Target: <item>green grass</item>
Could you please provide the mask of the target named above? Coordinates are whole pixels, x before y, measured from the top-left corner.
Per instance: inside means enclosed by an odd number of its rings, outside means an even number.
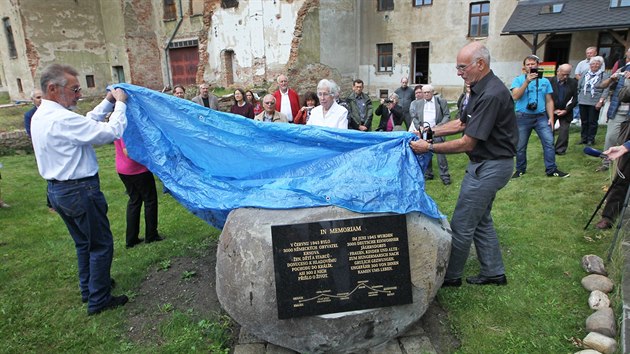
[[[585,338],[585,318],[592,313],[587,304],[588,293],[579,283],[585,274],[580,265],[582,256],[594,253],[605,259],[614,231],[581,230],[602,197],[610,175],[594,172],[600,160],[584,155],[576,144],[578,132],[573,129],[568,154],[557,158],[558,167],[572,176],[565,179],[545,177],[540,144],[534,133],[530,139],[527,175],[510,183],[499,192],[493,208],[493,216],[502,246],[509,284],[505,287],[476,287],[467,285],[439,290],[438,300],[448,312],[450,326],[463,344],[456,353],[570,353],[580,350],[572,344],[572,338]],[[173,304],[162,304],[159,309],[169,318],[157,328],[162,342],[138,347],[127,335],[125,310],[108,311],[98,316],[86,317],[86,307],[80,303],[76,279],[76,256],[67,230],[58,216],[48,212],[45,203],[45,182],[39,177],[33,155],[0,157],[2,164],[1,196],[11,207],[0,211],[0,352],[12,353],[35,352],[91,352],[95,353],[150,352],[170,353],[189,352],[226,353],[229,320],[219,315],[202,319],[174,309]],[[127,200],[123,185],[115,174],[113,146],[97,147],[102,188],[109,204],[109,214],[116,248],[112,272],[119,284],[116,292],[134,293],[151,269],[168,270],[174,257],[195,255],[214,245],[219,232],[192,215],[169,196],[160,195],[160,230],[169,240],[151,246],[151,252],[124,252],[125,205]],[[444,187],[439,179],[427,182],[426,189],[447,216],[452,214],[467,161],[466,155],[448,155],[453,184]],[[620,281],[619,251],[608,269],[617,285]],[[465,270],[466,276],[476,274],[479,268],[476,260],[471,259]],[[617,288],[612,298],[616,315],[620,315],[620,296]],[[606,127],[600,127],[597,141],[603,142]],[[182,273],[183,280],[195,274]]]
[[[34,155],[20,156],[4,156],[0,160],[5,165],[2,169],[1,196],[12,208],[0,210],[0,332],[1,352],[87,352],[123,352],[130,345],[126,333],[124,311],[108,311],[98,316],[86,317],[86,307],[81,304],[76,279],[77,269],[74,248],[66,228],[58,215],[49,212],[45,203],[46,184],[38,174]],[[132,291],[139,287],[150,269],[154,269],[166,260],[180,256],[192,256],[216,244],[219,232],[188,212],[170,196],[160,195],[160,232],[168,236],[168,240],[151,246],[151,252],[124,252],[125,211],[127,199],[123,186],[115,172],[113,144],[96,148],[100,166],[101,186],[109,205],[109,217],[115,240],[115,255],[111,273],[118,283],[115,293]],[[199,351],[206,352],[223,346],[226,341],[214,343],[207,333],[209,329],[190,322],[195,317],[185,314],[173,314],[170,325],[177,327],[179,332],[166,336],[161,350],[157,345],[142,348],[147,351],[188,352],[193,344]],[[196,338],[192,343],[181,343],[181,337]],[[209,318],[215,327],[223,323]]]

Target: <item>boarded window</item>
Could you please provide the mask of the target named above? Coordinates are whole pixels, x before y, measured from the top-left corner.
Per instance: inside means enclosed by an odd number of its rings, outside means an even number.
[[[12,58],[17,58],[17,52],[14,38],[11,25],[10,23],[10,19],[8,17],[4,17],[6,18],[3,18],[3,25],[5,32],[5,36],[6,36],[9,53],[9,57]]]
[[[389,11],[394,10],[394,0],[377,0],[378,4],[378,11]]]
[[[177,17],[177,9],[175,0],[163,0],[163,9],[164,13],[163,16],[163,20],[175,20]]]
[[[88,88],[94,88],[95,86],[95,84],[94,75],[86,75],[86,84]]]

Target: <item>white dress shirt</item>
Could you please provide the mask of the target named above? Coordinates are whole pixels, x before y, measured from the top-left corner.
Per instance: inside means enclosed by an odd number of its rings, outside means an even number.
[[[311,115],[306,125],[312,125],[335,128],[344,129],[348,129],[347,109],[341,106],[334,101],[333,103],[328,111],[324,117],[323,106],[317,106],[311,110]]]
[[[431,128],[433,128],[436,124],[436,113],[435,100],[433,99],[429,101],[425,101],[423,111],[423,121],[429,123]]]
[[[125,103],[118,102],[114,105],[105,99],[96,107],[84,117],[67,109],[56,102],[44,99],[33,117],[31,129],[33,145],[39,172],[44,179],[62,181],[71,180],[94,176],[98,171],[98,164],[92,144],[100,145],[110,143],[116,139],[121,138],[127,123]],[[113,110],[108,123],[102,122],[107,114]]]
[[[280,90],[281,96],[281,101],[280,105],[281,109],[281,113],[285,114],[289,122],[292,122],[294,117],[293,117],[290,99],[289,96],[289,90],[287,89],[288,90],[284,93],[283,94]]]

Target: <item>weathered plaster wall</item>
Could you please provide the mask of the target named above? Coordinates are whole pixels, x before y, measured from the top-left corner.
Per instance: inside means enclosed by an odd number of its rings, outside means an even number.
[[[209,33],[207,50],[208,56],[208,63],[204,78],[208,81],[215,81],[221,77],[222,55],[223,50],[230,50],[234,52],[233,63],[234,79],[235,83],[248,83],[253,79],[258,82],[273,81],[278,74],[285,71],[285,67],[289,61],[297,15],[305,0],[298,0],[290,2],[279,1],[252,0],[247,3],[243,2],[238,8],[226,9],[217,9],[213,14]]]
[[[27,48],[25,44],[24,30],[23,29],[24,25],[21,12],[14,5],[15,0],[0,0],[0,19],[8,17],[12,26],[15,43],[17,51],[17,58],[10,58],[7,40],[4,32],[4,28],[0,28],[0,56],[3,67],[3,86],[7,88],[10,94],[12,100],[23,100],[28,98],[33,87],[36,84],[28,64],[27,55]],[[17,78],[21,80],[23,91],[21,94],[18,90]],[[29,48],[29,55],[32,55],[32,48]]]
[[[358,15],[357,8],[355,8],[356,0],[320,0],[320,34],[321,38],[320,47],[320,53],[321,63],[337,69],[344,76],[354,79],[357,75],[357,63],[359,59],[359,36]]]
[[[124,32],[126,48],[130,71],[130,79],[128,82],[154,89],[161,89],[163,86],[163,82],[161,62],[163,45],[159,45],[155,30],[157,23],[156,16],[152,2],[144,0],[128,0],[124,2],[123,16],[124,22]]]

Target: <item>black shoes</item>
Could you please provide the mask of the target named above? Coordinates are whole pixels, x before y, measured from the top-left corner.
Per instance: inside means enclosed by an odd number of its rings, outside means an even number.
[[[158,235],[154,238],[150,238],[152,239],[147,238],[145,242],[148,244],[149,243],[161,241],[165,239],[165,238],[159,235]]]
[[[553,177],[566,178],[570,176],[570,174],[568,173],[563,172],[557,169],[556,169],[552,172],[547,174],[547,177]]]
[[[137,238],[136,240],[131,242],[130,244],[129,241],[126,245],[127,250],[128,249],[132,248],[137,245],[143,242],[145,240],[141,238]]]
[[[467,283],[477,285],[486,285],[490,284],[501,285],[507,285],[507,280],[506,276],[503,274],[501,275],[500,275],[489,277],[484,276],[480,275],[468,277],[466,280]]]
[[[453,279],[444,279],[442,286],[443,287],[459,287],[462,285],[462,281],[461,278],[457,278]]]
[[[119,296],[112,296],[109,301],[109,302],[99,309],[95,310],[92,311],[88,310],[88,315],[90,316],[95,315],[107,310],[116,308],[117,307],[125,305],[128,301],[129,300],[127,296],[123,295]]]
[[[525,172],[523,172],[516,170],[518,171],[515,171],[511,178],[513,179],[518,178],[519,178],[525,174]]]

